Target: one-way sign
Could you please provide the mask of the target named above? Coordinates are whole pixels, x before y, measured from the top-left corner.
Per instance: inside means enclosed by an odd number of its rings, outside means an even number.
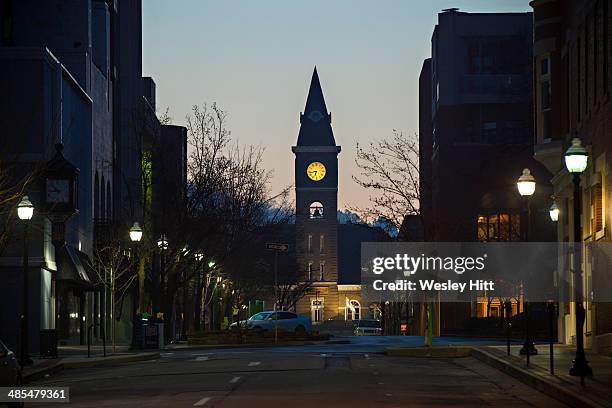
[[[265,246],[266,246],[266,250],[269,250],[281,252],[287,252],[289,248],[289,244],[279,243],[266,243]]]

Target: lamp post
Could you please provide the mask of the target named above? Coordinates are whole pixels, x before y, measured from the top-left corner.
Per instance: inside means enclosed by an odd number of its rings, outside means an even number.
[[[528,168],[524,168],[522,173],[517,182],[517,187],[520,195],[525,197],[527,212],[525,241],[529,241],[530,237],[531,207],[531,198],[535,191],[536,185],[535,179]],[[531,315],[529,303],[525,299],[525,341],[520,351],[520,355],[526,355],[527,364],[530,364],[530,355],[537,355],[538,352],[530,336],[530,319]]]
[[[165,270],[165,252],[169,246],[166,236],[163,232],[159,238],[157,242],[158,247],[160,250],[160,288],[165,282],[165,276],[164,278]],[[160,302],[164,300],[160,299]]]
[[[28,226],[34,212],[34,207],[27,196],[24,196],[21,200],[17,207],[18,218],[22,221],[24,226],[23,241],[23,299],[21,319],[21,344],[20,363],[22,367],[26,365],[32,364],[28,351],[28,336],[29,332],[28,327],[29,302],[28,289],[29,284],[28,273],[29,266],[28,245]]]
[[[143,232],[138,222],[134,222],[132,226],[129,230],[129,238],[133,245],[134,259],[139,274],[139,269],[138,246],[138,242],[140,242],[142,238]],[[138,304],[133,307],[134,312],[133,316],[132,329],[132,347],[136,347],[137,331],[137,322],[139,321],[137,313],[138,313]],[[139,275],[138,284],[138,288],[137,291],[138,295],[139,303],[143,303],[140,297],[142,294],[140,290],[141,280]]]
[[[581,226],[581,204],[580,177],[587,167],[588,161],[588,155],[587,150],[583,147],[579,138],[574,138],[571,145],[565,153],[565,163],[568,170],[573,176],[574,191],[573,204],[574,241],[575,247],[574,259],[575,287],[576,352],[575,358],[569,372],[573,376],[580,376],[582,385],[584,382],[584,377],[592,375],[592,370],[589,366],[585,356],[584,347],[583,329],[585,320],[585,311],[583,303],[582,271],[581,258],[582,227]]]

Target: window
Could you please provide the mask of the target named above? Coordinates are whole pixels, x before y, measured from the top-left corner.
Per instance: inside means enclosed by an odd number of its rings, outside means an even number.
[[[323,261],[322,260],[319,264],[319,279],[320,281],[324,281],[324,270],[325,262]]]
[[[603,203],[602,186],[601,182],[592,186],[591,191],[591,216],[592,232],[595,233],[604,230],[603,217]]]
[[[312,280],[313,276],[312,278],[312,267],[313,263],[309,261],[307,269],[308,273],[308,279],[309,281]]]
[[[307,241],[307,251],[308,253],[312,253],[312,234],[308,234]]]
[[[318,297],[311,298],[311,319],[314,324],[322,323],[324,314],[324,298],[316,296]]]
[[[540,74],[541,76],[548,75],[550,71],[550,60],[548,57],[541,59],[541,70]]]
[[[320,234],[320,238],[319,243],[320,254],[324,254],[324,250],[325,238],[324,234]]]
[[[488,242],[489,241],[521,241],[520,226],[520,214],[499,213],[501,214],[489,214],[479,215],[477,218],[477,237],[478,241]]]
[[[581,119],[582,109],[582,103],[581,105],[582,100],[581,95],[582,97],[581,73],[582,72],[581,67],[581,54],[582,50],[580,37],[577,41],[577,57],[576,76],[576,80],[577,88],[576,92],[577,102],[577,117],[578,123]]]
[[[603,77],[602,84],[603,88],[603,92],[605,95],[608,91],[608,27],[609,11],[608,1],[603,1],[603,48],[604,52],[602,54],[603,58],[602,71]]]
[[[309,209],[309,218],[312,219],[320,219],[324,217],[323,207],[322,203],[316,201],[312,203],[311,202]]]
[[[584,30],[584,59],[585,67],[584,71],[585,77],[584,81],[585,103],[585,114],[588,113],[589,105],[589,73],[590,75],[589,68],[589,48],[590,44],[589,37],[589,19],[587,15]]]
[[[346,320],[360,320],[360,303],[356,300],[350,300],[346,297],[345,319]]]
[[[485,142],[490,143],[495,143],[497,134],[497,123],[495,122],[484,122],[482,125],[483,139]]]
[[[541,61],[540,65],[539,82],[539,110],[540,114],[538,119],[541,124],[541,135],[542,139],[551,139],[551,98],[550,61],[550,57],[544,57]]]
[[[593,42],[594,52],[593,67],[594,71],[593,80],[594,81],[593,88],[593,103],[595,104],[598,99],[598,90],[597,86],[598,80],[599,49],[599,12],[600,4],[599,0],[595,2],[593,21]]]

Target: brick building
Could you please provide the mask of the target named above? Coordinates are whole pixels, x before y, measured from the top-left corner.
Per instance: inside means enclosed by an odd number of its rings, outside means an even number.
[[[531,241],[548,241],[554,239],[554,227],[547,215],[551,195],[550,174],[544,166],[533,158],[532,55],[532,13],[468,13],[449,8],[440,13],[432,38],[431,58],[424,61],[419,82],[419,110],[421,192],[423,224],[427,240],[445,242],[498,241],[520,241],[526,238],[526,205],[517,191],[516,182],[523,168],[529,168],[534,175],[538,186],[532,200]],[[440,319],[441,332],[461,327],[467,317],[483,317],[484,303],[480,301],[469,304],[443,304]],[[498,303],[492,310],[500,312]]]
[[[545,165],[553,175],[552,180],[556,202],[560,209],[560,215],[557,227],[557,237],[559,241],[609,242],[612,238],[609,226],[612,221],[607,206],[611,198],[612,187],[609,175],[610,171],[612,140],[612,104],[610,100],[610,66],[612,62],[610,23],[611,0],[587,0],[581,1],[559,0],[537,0],[530,3],[534,11],[534,58],[535,158]],[[573,137],[579,137],[589,152],[589,165],[581,178],[582,214],[582,233],[580,237],[573,237],[573,187],[571,178],[564,165],[563,156]],[[586,295],[586,311],[585,338],[586,344],[605,354],[612,355],[612,305],[608,303],[593,304]],[[575,319],[573,303],[566,295],[572,292],[571,283],[562,288],[559,318],[559,339],[566,343],[573,343],[575,335]],[[583,271],[584,293],[589,295],[595,270],[591,270],[591,264],[586,262]]]

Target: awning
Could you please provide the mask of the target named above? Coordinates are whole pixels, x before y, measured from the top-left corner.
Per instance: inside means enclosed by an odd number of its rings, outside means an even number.
[[[94,289],[98,282],[97,275],[87,254],[69,245],[67,245],[62,248],[60,256],[61,257],[56,280],[62,281],[76,285],[85,290],[94,290]]]

